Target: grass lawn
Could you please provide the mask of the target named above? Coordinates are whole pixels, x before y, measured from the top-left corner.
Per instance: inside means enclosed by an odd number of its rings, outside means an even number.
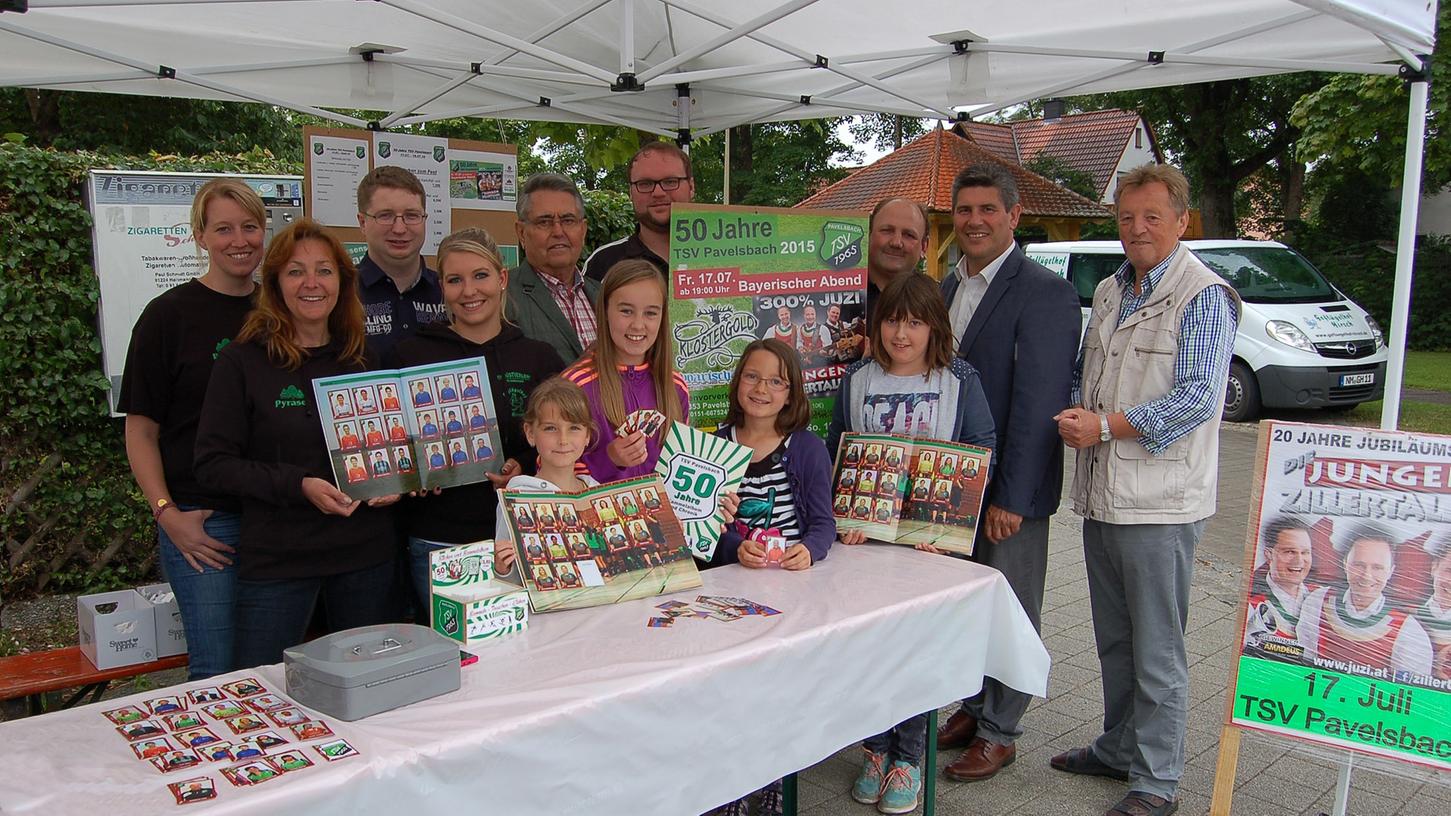
[[[1406,361],[1406,365],[1403,379],[1405,387],[1427,389],[1451,392],[1451,352],[1408,351]]]
[[[1446,433],[1451,430],[1451,405],[1439,404],[1402,399],[1398,427],[1402,430],[1419,432]],[[1365,427],[1378,427],[1383,403],[1379,401],[1360,404],[1345,416],[1354,424]]]

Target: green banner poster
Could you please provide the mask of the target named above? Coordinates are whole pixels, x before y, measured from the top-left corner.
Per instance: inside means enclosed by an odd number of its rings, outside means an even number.
[[[670,316],[676,351],[675,364],[691,391],[691,420],[698,428],[714,429],[725,416],[729,381],[742,350],[753,340],[770,336],[791,344],[801,354],[807,393],[812,401],[812,428],[824,434],[845,367],[860,358],[865,345],[865,312],[867,219],[863,215],[787,209],[678,205],[672,209],[671,244]]]
[[[1451,771],[1451,437],[1344,427],[1265,421],[1260,426],[1259,452],[1246,550],[1246,584],[1228,718],[1230,724]]]

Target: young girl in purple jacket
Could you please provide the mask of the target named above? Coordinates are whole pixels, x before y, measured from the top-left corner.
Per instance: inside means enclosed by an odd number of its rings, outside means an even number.
[[[579,460],[593,477],[603,483],[652,473],[660,452],[662,430],[648,436],[638,430],[619,437],[616,432],[631,413],[652,408],[666,417],[665,430],[675,421],[689,422],[689,397],[686,385],[673,366],[665,280],[650,262],[636,259],[619,262],[606,273],[596,305],[597,320],[600,330],[596,343],[562,376],[584,389],[595,422],[594,442]]]

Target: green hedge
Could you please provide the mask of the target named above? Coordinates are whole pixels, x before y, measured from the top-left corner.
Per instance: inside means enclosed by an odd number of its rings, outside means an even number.
[[[154,526],[125,461],[121,421],[109,418],[97,327],[98,284],[92,265],[91,220],[83,202],[86,173],[93,168],[195,172],[301,173],[301,163],[281,160],[264,151],[235,155],[125,157],[88,152],[59,152],[15,144],[0,144],[0,357],[0,577],[0,600],[34,593],[96,590],[134,584],[150,577],[154,556]]]
[[[1296,247],[1322,271],[1330,281],[1374,316],[1385,332],[1389,333],[1395,274],[1395,254],[1374,243],[1337,246],[1325,240],[1307,238],[1295,243]],[[1451,349],[1451,242],[1444,238],[1421,239],[1416,251],[1409,325],[1408,348],[1415,350],[1438,351]]]

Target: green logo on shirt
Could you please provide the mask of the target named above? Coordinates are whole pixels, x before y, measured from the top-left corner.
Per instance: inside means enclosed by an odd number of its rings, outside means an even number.
[[[282,389],[274,405],[275,408],[306,407],[306,398],[304,392],[295,385],[289,385]]]
[[[212,357],[214,361],[218,358],[222,350],[231,342],[230,338],[222,338],[216,345]]]
[[[507,391],[511,416],[518,417],[522,417],[524,413],[526,405],[527,397],[522,388],[510,387]]]

